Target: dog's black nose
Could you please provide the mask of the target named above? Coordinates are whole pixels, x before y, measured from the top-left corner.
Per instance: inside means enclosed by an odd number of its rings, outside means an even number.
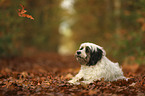
[[[77,51],[77,55],[81,54],[81,52],[79,51]]]

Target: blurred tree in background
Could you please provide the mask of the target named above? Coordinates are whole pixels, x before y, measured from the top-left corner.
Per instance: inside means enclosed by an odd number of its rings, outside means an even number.
[[[145,35],[145,1],[143,0],[137,0],[139,1],[133,0],[126,1],[124,0],[76,0],[74,7],[76,11],[76,14],[74,14],[74,19],[75,17],[76,23],[71,27],[74,31],[74,37],[78,45],[82,42],[90,41],[95,43],[101,46],[103,46],[109,56],[113,56],[113,58],[115,58],[120,61],[124,61],[125,58],[127,62],[127,63],[131,63],[128,61],[132,61],[132,59],[141,63],[145,62],[145,38],[143,38]]]
[[[41,50],[52,51],[57,51],[57,50],[59,43],[59,34],[58,30],[61,18],[60,20],[60,18],[61,10],[59,5],[60,5],[61,0],[45,0],[41,1],[27,0],[1,0],[0,3],[0,56],[9,57],[20,54],[20,52],[24,51],[25,49],[22,48],[33,47],[35,47]],[[31,14],[35,19],[34,21],[27,18],[24,18],[18,17],[16,10],[22,8],[18,5],[20,4],[24,5],[26,10],[28,11],[27,13]]]
[[[59,5],[60,5],[61,0],[48,0],[38,1],[30,0],[26,0],[27,2],[27,6],[29,6],[28,10],[29,9],[31,9],[32,12],[29,13],[33,13],[33,16],[35,16],[35,19],[33,23],[30,19],[29,22],[25,23],[26,29],[26,31],[28,35],[26,35],[28,39],[27,40],[29,41],[25,42],[25,43],[30,42],[29,46],[30,45],[33,44],[37,47],[42,50],[51,51],[57,51],[58,48],[60,35],[59,34],[59,25],[61,21],[61,10]],[[33,39],[31,43],[29,40]]]
[[[129,63],[132,61],[139,62],[137,63],[141,64],[145,63],[145,37],[144,39],[145,33],[145,0],[127,0],[129,1],[121,0],[74,0],[74,4],[73,7],[75,12],[73,14],[69,14],[69,12],[64,11],[60,6],[63,0],[45,0],[40,1],[32,0],[0,0],[0,56],[5,57],[13,56],[18,55],[22,52],[27,54],[27,48],[38,49],[36,50],[42,51],[57,52],[61,44],[67,42],[68,48],[73,48],[68,46],[72,45],[68,40],[73,40],[70,42],[75,42],[74,46],[75,50],[77,49],[82,42],[92,42],[97,44],[103,47],[107,51],[107,55],[119,61],[123,61]],[[68,37],[66,37],[61,40],[63,35],[59,34],[59,28],[62,22],[71,22],[68,28],[72,35]],[[19,4],[23,4],[28,12],[26,12],[34,17],[34,21],[27,18],[18,17],[16,10],[20,8]],[[64,39],[67,38],[67,40]]]
[[[133,58],[137,60],[136,61],[140,64],[143,63],[145,64],[145,32],[145,2],[144,0],[140,0],[136,1],[137,0],[128,1],[122,0],[121,12],[120,19],[121,24],[121,28],[118,32],[116,38],[118,50],[117,49],[118,53],[117,51],[116,53],[121,56],[119,58],[123,59],[124,58],[125,60],[124,56],[130,56],[131,59],[128,60],[132,61]],[[121,57],[122,56],[124,57]]]
[[[14,2],[13,2],[10,0],[1,0],[0,3],[0,56],[5,56],[7,57],[12,56],[18,54],[17,48],[18,49],[21,47],[19,46],[20,42],[19,40],[23,35],[24,34],[23,31],[24,31],[22,26],[23,26],[22,20],[21,18],[17,18],[17,15],[15,11],[17,7],[17,6],[20,2],[18,0],[14,0]]]

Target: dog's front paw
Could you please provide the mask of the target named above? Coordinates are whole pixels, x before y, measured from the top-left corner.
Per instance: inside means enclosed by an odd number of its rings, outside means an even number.
[[[68,83],[76,85],[79,85],[80,83],[76,81],[72,80],[69,80]]]
[[[81,81],[80,84],[83,85],[87,85],[93,82],[94,81]]]
[[[74,81],[75,80],[69,80],[68,83],[72,83],[73,85]]]

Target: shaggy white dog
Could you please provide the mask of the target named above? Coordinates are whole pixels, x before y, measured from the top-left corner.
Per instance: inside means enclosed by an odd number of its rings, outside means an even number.
[[[81,65],[81,68],[78,74],[69,81],[67,82],[74,84],[81,84],[79,83],[89,84],[93,82],[102,79],[100,78],[104,78],[105,81],[114,81],[120,79],[126,79],[123,74],[122,69],[120,68],[118,63],[114,63],[112,62],[105,56],[106,54],[105,50],[101,47],[95,44],[91,43],[83,43],[82,45],[81,43],[80,49],[76,52],[75,56],[77,60]]]

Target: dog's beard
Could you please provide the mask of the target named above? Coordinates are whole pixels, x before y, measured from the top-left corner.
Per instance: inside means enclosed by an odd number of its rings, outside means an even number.
[[[81,64],[83,64],[81,65],[87,64],[87,59],[77,55],[75,56],[77,61]]]

